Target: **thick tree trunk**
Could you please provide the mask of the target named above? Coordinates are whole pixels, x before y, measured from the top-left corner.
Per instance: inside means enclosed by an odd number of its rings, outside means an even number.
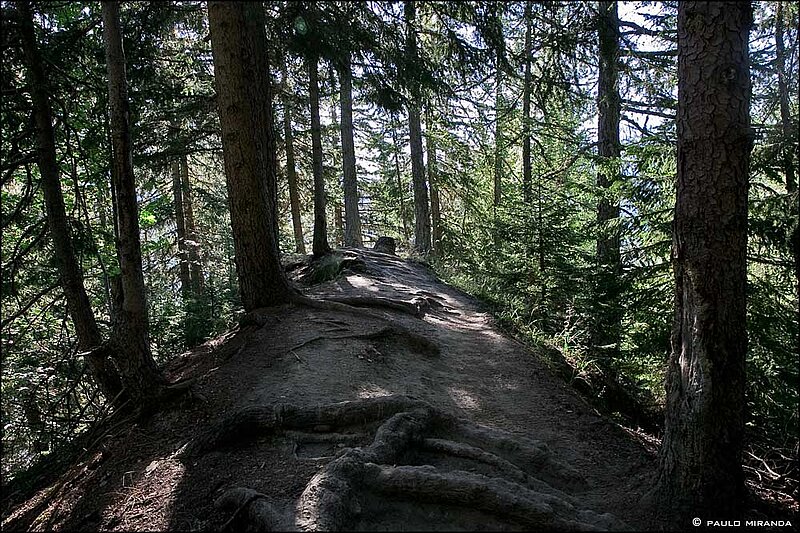
[[[312,165],[314,181],[314,228],[312,248],[313,257],[318,258],[331,252],[327,235],[326,204],[325,184],[323,170],[323,159],[319,105],[318,59],[315,55],[306,59],[309,78],[309,94],[311,118],[312,153]]]
[[[354,142],[352,98],[352,68],[349,53],[342,58],[339,69],[340,87],[341,121],[340,126],[342,147],[344,203],[345,213],[345,224],[344,245],[354,247],[363,247],[359,211],[359,195],[358,191]]]
[[[181,294],[184,301],[188,300],[191,294],[191,277],[189,265],[188,253],[186,247],[186,229],[184,213],[184,205],[181,166],[181,162],[177,159],[172,162],[173,195],[175,208],[176,230],[176,234],[179,264],[179,278],[181,285]]]
[[[103,344],[102,337],[96,322],[88,295],[84,287],[82,271],[75,254],[62,192],[52,122],[52,112],[47,91],[47,83],[39,50],[36,42],[33,17],[29,2],[17,2],[20,18],[22,43],[28,70],[28,79],[32,97],[37,134],[38,165],[40,172],[48,225],[52,239],[62,285],[71,319],[75,327],[79,350],[87,353],[86,362],[90,372],[106,399],[112,400],[122,391],[122,385],[117,371],[100,350],[91,351]]]
[[[531,37],[532,25],[531,1],[526,1],[524,18],[526,27],[525,34],[524,76],[523,93],[523,140],[522,153],[523,175],[523,201],[527,206],[532,202],[532,180],[531,157],[531,114],[530,110],[531,104],[532,75],[531,71],[532,51],[532,41]]]
[[[620,232],[617,222],[619,215],[619,202],[606,197],[607,192],[619,179],[619,171],[613,170],[620,155],[619,129],[621,106],[618,86],[619,26],[616,1],[604,1],[599,3],[598,25],[599,53],[598,108],[598,153],[602,164],[608,164],[606,168],[597,173],[597,183],[601,196],[598,202],[597,211],[598,234],[596,251],[598,270],[596,296],[598,303],[592,342],[597,349],[603,363],[608,368],[609,360],[617,351],[621,333],[620,280],[622,273],[620,250]],[[609,230],[608,224],[615,226]]]
[[[117,249],[120,271],[121,300],[114,326],[113,343],[115,347],[116,362],[122,376],[122,382],[136,405],[149,404],[160,396],[165,380],[156,366],[151,353],[148,338],[148,314],[142,265],[138,206],[135,179],[133,172],[125,60],[120,24],[120,3],[111,1],[102,3],[103,32],[108,75],[110,124],[113,156],[112,167],[112,187],[116,196]]]
[[[284,58],[282,65],[284,84],[284,90],[282,94],[284,137],[287,166],[287,176],[290,201],[290,205],[293,227],[295,243],[295,252],[301,254],[306,254],[301,218],[294,147],[294,141],[291,116],[291,103],[288,92],[288,74]]]
[[[182,192],[182,204],[184,212],[185,228],[187,241],[185,242],[188,256],[191,289],[195,295],[202,295],[204,291],[204,284],[203,267],[200,249],[200,241],[193,210],[192,189],[189,175],[188,156],[184,153],[180,159],[181,182]]]
[[[272,127],[272,98],[262,4],[254,2],[209,2],[208,8],[227,184],[235,251],[236,265],[242,302],[246,311],[280,304],[288,300],[291,290],[280,262],[277,223],[276,147]]]
[[[746,279],[748,169],[753,138],[750,123],[750,80],[748,40],[753,15],[750,2],[681,2],[678,9],[678,171],[672,258],[676,281],[675,316],[667,381],[666,427],[660,454],[660,487],[665,498],[684,520],[689,516],[730,519],[741,514],[740,502],[745,491],[741,466],[745,410],[745,358],[747,350],[746,313]]]
[[[431,245],[430,222],[428,196],[423,160],[422,135],[420,119],[420,96],[416,83],[412,83],[412,97],[408,107],[410,144],[415,213],[415,248],[421,255],[427,255],[430,251]],[[416,13],[414,0],[405,0],[404,5],[404,11],[406,26],[406,56],[411,64],[417,60],[417,48],[416,31],[414,27]]]
[[[441,237],[441,219],[440,204],[437,171],[438,173],[436,142],[433,133],[434,129],[434,124],[429,112],[427,115],[427,132],[426,139],[427,161],[428,179],[430,191],[432,233],[432,241],[433,251],[438,257],[442,258]]]

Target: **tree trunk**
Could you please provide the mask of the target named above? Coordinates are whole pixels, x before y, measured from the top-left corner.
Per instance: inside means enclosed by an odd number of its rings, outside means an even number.
[[[312,153],[312,165],[314,181],[314,230],[312,248],[313,257],[318,258],[331,252],[327,235],[326,206],[326,199],[323,169],[323,157],[321,137],[321,129],[319,109],[318,57],[313,56],[306,59],[309,78],[309,94],[311,118]]]
[[[523,175],[523,201],[528,206],[532,201],[532,180],[531,157],[531,114],[530,110],[531,104],[532,75],[531,71],[532,41],[531,37],[532,25],[531,1],[525,1],[525,42],[524,71],[523,98],[523,142],[522,153]]]
[[[345,216],[345,229],[344,242],[346,246],[359,247],[363,246],[359,213],[359,197],[357,180],[353,125],[352,92],[352,70],[349,52],[341,60],[339,71],[340,86],[341,121],[340,125],[342,148],[343,170],[343,181]]]
[[[748,169],[753,139],[750,123],[750,80],[748,41],[753,12],[749,2],[681,2],[678,9],[678,108],[677,112],[678,170],[672,257],[676,283],[675,301],[676,305],[667,382],[666,426],[660,453],[660,487],[667,504],[685,520],[687,516],[729,519],[740,515],[744,485],[741,465],[745,414],[746,279]]]
[[[776,4],[775,36],[776,46],[776,66],[778,82],[780,113],[784,147],[783,148],[782,160],[787,192],[791,195],[797,193],[797,184],[795,162],[797,151],[797,133],[792,131],[793,127],[790,108],[789,90],[786,78],[786,64],[784,35],[784,21],[783,2],[779,0]],[[796,197],[791,199],[790,220],[794,221],[790,244],[794,262],[796,292],[798,299],[798,322],[800,322],[800,222],[798,218],[798,201]],[[800,355],[800,331],[795,343],[796,354]]]
[[[433,132],[435,128],[430,112],[427,113],[427,131],[426,139],[427,161],[428,179],[430,191],[432,233],[432,240],[433,252],[440,258],[442,257],[441,238],[441,218],[437,171],[438,173],[436,142]]]
[[[783,1],[776,3],[775,39],[776,43],[776,66],[778,82],[780,110],[782,129],[785,145],[783,152],[783,163],[785,175],[787,192],[794,193],[797,189],[797,183],[794,165],[794,157],[796,153],[796,143],[792,142],[792,121],[791,116],[789,90],[786,78],[784,30],[784,24]]]
[[[423,162],[422,136],[420,118],[420,93],[417,82],[412,82],[411,99],[408,107],[410,144],[415,213],[415,249],[422,255],[426,255],[430,252],[431,242],[428,194]],[[409,63],[413,64],[417,59],[417,46],[415,25],[415,0],[405,0],[404,5],[404,12],[407,32],[406,39],[406,53]]]
[[[117,371],[100,350],[91,351],[102,345],[102,337],[96,322],[88,295],[84,287],[81,269],[75,254],[61,187],[52,120],[52,112],[47,91],[47,83],[39,50],[36,42],[33,17],[29,2],[18,2],[22,43],[28,70],[28,79],[32,97],[37,134],[38,165],[40,172],[48,225],[50,230],[62,285],[70,316],[75,327],[79,351],[88,352],[86,360],[90,373],[107,400],[112,401],[122,390],[122,385]]]
[[[148,405],[160,396],[165,382],[153,359],[150,349],[148,335],[148,314],[142,265],[138,206],[135,180],[132,163],[128,101],[125,61],[120,24],[120,4],[112,1],[102,3],[103,33],[108,74],[110,124],[112,141],[112,187],[116,195],[117,251],[120,269],[121,300],[118,315],[114,323],[113,344],[120,349],[115,351],[117,365],[122,376],[122,380],[135,405]]]
[[[601,164],[607,166],[597,174],[597,183],[601,196],[598,202],[597,215],[598,234],[596,251],[598,270],[596,294],[597,304],[592,343],[598,351],[601,363],[608,369],[610,360],[617,352],[621,334],[620,279],[622,272],[620,252],[620,232],[617,222],[619,218],[619,202],[607,198],[608,191],[619,179],[617,164],[620,153],[619,129],[621,106],[618,86],[619,26],[616,1],[604,1],[599,3],[598,26],[599,47],[598,118],[598,148]],[[615,227],[608,228],[609,223]]]
[[[287,176],[289,192],[291,213],[294,233],[295,245],[295,252],[301,254],[306,254],[300,209],[300,201],[298,192],[297,177],[291,116],[291,104],[288,92],[288,74],[284,58],[282,65],[284,84],[284,90],[282,94],[282,103],[284,111],[284,138],[286,154],[287,168]]]
[[[495,219],[497,215],[496,211],[500,204],[501,200],[502,171],[503,161],[503,139],[501,122],[502,106],[502,73],[500,69],[500,63],[498,58],[496,70],[495,105],[495,135],[493,185],[493,204]],[[496,225],[498,221],[494,220]]]
[[[400,148],[397,138],[397,128],[398,126],[396,118],[392,113],[391,132],[394,150],[394,159],[399,197],[400,211],[400,216],[403,228],[403,234],[406,241],[409,241],[410,235],[406,218],[405,195],[405,190],[403,186],[400,164],[399,160]]]
[[[234,242],[236,265],[242,302],[246,311],[281,304],[288,300],[291,290],[280,262],[277,222],[277,165],[275,141],[272,128],[272,99],[263,8],[259,2],[209,2],[208,6],[218,103],[222,134],[224,160]]]
[[[186,247],[186,229],[184,213],[184,206],[181,165],[181,161],[177,159],[172,162],[173,193],[175,209],[177,244],[179,264],[179,278],[181,285],[181,294],[184,301],[189,300],[191,293],[191,276],[189,266],[188,253]]]
[[[188,259],[190,274],[190,286],[194,294],[198,296],[203,294],[204,290],[204,284],[203,267],[200,249],[200,241],[194,216],[192,196],[192,189],[189,175],[188,156],[184,153],[180,159],[181,180],[182,194],[182,204],[184,212],[186,239],[186,248],[188,255]]]

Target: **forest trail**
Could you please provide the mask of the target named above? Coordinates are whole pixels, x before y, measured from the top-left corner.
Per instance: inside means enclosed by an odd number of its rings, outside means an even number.
[[[529,349],[500,331],[478,301],[441,282],[423,265],[367,250],[347,250],[367,266],[311,288],[305,293],[312,298],[380,297],[422,304],[422,317],[375,306],[365,314],[289,305],[256,313],[245,324],[179,357],[168,369],[173,380],[194,378],[191,401],[163,410],[141,425],[124,425],[83,457],[60,482],[40,492],[5,519],[2,529],[203,530],[257,525],[274,513],[274,527],[323,528],[325,521],[308,523],[308,499],[327,487],[310,487],[331,472],[331,464],[356,445],[375,452],[374,431],[382,420],[371,407],[386,400],[377,410],[399,428],[401,410],[445,422],[425,425],[427,451],[395,450],[383,466],[367,459],[362,466],[379,469],[381,483],[404,473],[420,474],[432,485],[386,489],[386,484],[359,489],[350,478],[344,516],[335,526],[356,530],[526,530],[532,525],[518,510],[545,508],[545,526],[609,529],[652,527],[651,509],[639,504],[655,472],[654,459],[630,433],[599,414],[544,366]],[[309,407],[353,400],[360,413],[340,415],[325,425],[323,411]],[[291,405],[276,414],[266,423],[254,414],[260,406]],[[468,445],[440,454],[459,434]],[[237,487],[253,490],[228,493],[228,505],[213,506],[220,496]],[[438,347],[438,353],[415,341],[414,334],[426,337]],[[441,487],[457,488],[462,493],[443,498]],[[309,419],[305,426],[285,414],[294,412]],[[538,457],[532,463],[516,460],[529,451]],[[496,477],[503,478],[488,489],[480,484]],[[547,523],[548,508],[559,518]],[[500,432],[477,428],[468,424],[484,425]],[[243,408],[250,418],[236,419]],[[497,497],[486,504],[486,493]],[[386,422],[378,433],[388,434]],[[402,428],[389,436],[405,435]],[[413,465],[403,472],[399,464]]]

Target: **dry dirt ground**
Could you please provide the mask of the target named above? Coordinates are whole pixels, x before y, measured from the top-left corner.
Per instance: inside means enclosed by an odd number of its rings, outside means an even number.
[[[167,369],[172,380],[196,378],[189,397],[139,423],[123,421],[86,452],[70,471],[5,518],[3,530],[204,530],[281,529],[409,530],[654,529],[652,509],[639,502],[650,486],[655,466],[653,457],[632,433],[600,415],[547,369],[529,349],[501,332],[476,300],[441,282],[425,266],[371,251],[357,251],[367,269],[349,273],[305,291],[312,298],[375,297],[407,302],[422,309],[418,316],[383,306],[357,312],[292,304],[253,314],[239,327],[179,357]]]

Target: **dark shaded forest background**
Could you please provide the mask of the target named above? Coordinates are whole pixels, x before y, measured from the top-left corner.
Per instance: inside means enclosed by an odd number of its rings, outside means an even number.
[[[670,260],[671,225],[675,200],[676,18],[676,2],[627,2],[620,5],[612,57],[619,94],[619,139],[609,152],[598,137],[598,107],[606,104],[598,78],[604,50],[597,40],[602,15],[596,2],[417,2],[415,57],[408,58],[402,3],[317,3],[309,10],[300,3],[267,2],[267,10],[279,167],[280,246],[285,255],[311,252],[314,196],[308,58],[317,58],[328,242],[333,246],[359,244],[346,224],[342,137],[343,58],[350,64],[360,241],[369,246],[382,234],[396,238],[402,251],[430,263],[440,277],[485,301],[503,326],[540,351],[569,382],[628,425],[658,436],[663,418],[664,381],[673,313],[674,281]],[[233,326],[241,312],[226,192],[208,25],[204,4],[193,2],[125,2],[121,12],[127,71],[151,349],[160,364]],[[2,367],[3,477],[12,477],[66,444],[109,410],[87,372],[67,310],[48,230],[36,156],[35,124],[20,39],[3,1],[2,74]],[[752,84],[751,121],[756,133],[750,172],[748,239],[747,472],[752,479],[766,477],[783,491],[798,479],[798,310],[797,229],[798,9],[795,3],[755,2],[750,44]],[[52,2],[36,4],[35,24],[55,120],[56,147],[67,213],[85,284],[102,330],[111,328],[113,278],[118,271],[110,186],[110,125],[100,10],[97,2]],[[409,109],[415,110],[422,130],[430,214],[430,247],[423,246],[416,230]]]

